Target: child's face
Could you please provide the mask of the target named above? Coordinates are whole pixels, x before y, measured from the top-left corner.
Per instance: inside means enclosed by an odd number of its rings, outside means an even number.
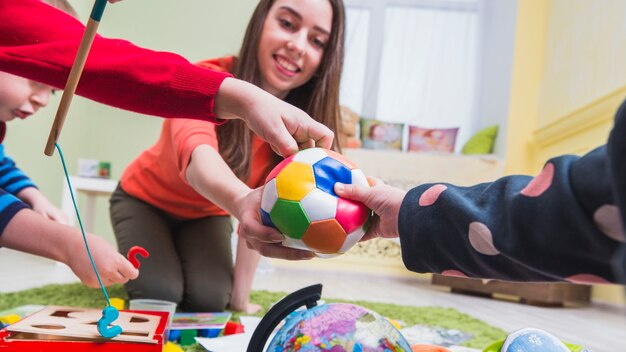
[[[265,21],[259,44],[258,59],[262,77],[261,87],[272,94],[283,99],[291,90],[305,84],[315,73],[321,62],[332,28],[332,9],[328,0],[277,0],[272,6]]]
[[[16,118],[24,119],[38,111],[38,109],[47,105],[53,88],[49,86],[17,76],[0,71],[0,121],[7,122]]]

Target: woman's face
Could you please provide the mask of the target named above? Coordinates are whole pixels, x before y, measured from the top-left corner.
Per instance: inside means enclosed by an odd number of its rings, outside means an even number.
[[[53,90],[52,87],[14,75],[8,73],[0,72],[0,122],[7,122],[16,118],[24,119],[38,111],[41,107],[45,107],[48,103],[50,94]]]
[[[332,8],[328,0],[277,0],[272,6],[265,21],[258,48],[258,62],[261,72],[261,88],[282,99],[293,89],[305,84],[316,72],[321,62],[332,28]]]

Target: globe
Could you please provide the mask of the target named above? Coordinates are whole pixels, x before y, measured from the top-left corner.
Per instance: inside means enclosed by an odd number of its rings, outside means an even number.
[[[284,324],[276,334],[268,346],[267,352],[297,351],[304,352],[321,351],[344,352],[410,352],[411,348],[409,344],[399,331],[385,318],[374,312],[360,306],[343,303],[332,303],[317,306],[307,310],[296,311],[287,316]]]

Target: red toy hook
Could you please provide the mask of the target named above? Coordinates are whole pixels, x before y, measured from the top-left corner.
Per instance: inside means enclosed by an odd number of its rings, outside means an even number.
[[[140,255],[145,258],[149,257],[149,253],[147,250],[140,246],[132,246],[128,252],[127,257],[128,259],[131,263],[136,269],[139,269],[140,265],[140,263],[136,257],[138,255]]]

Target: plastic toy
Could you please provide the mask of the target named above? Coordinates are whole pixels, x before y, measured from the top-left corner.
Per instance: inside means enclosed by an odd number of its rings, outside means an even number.
[[[282,245],[289,247],[310,250],[322,257],[328,257],[344,253],[360,240],[366,230],[366,224],[370,216],[370,210],[360,203],[338,197],[333,190],[335,183],[354,184],[369,187],[366,177],[358,167],[338,153],[320,148],[311,148],[299,152],[282,161],[268,175],[262,198],[261,219],[265,225],[275,227],[285,236]]]
[[[119,310],[123,310],[125,306],[125,300],[121,298],[113,297],[109,299],[112,306]]]
[[[169,331],[168,340],[174,342],[178,341],[181,335],[181,330],[171,330]]]
[[[129,250],[127,254],[127,258],[136,269],[139,269],[140,265],[140,263],[136,257],[140,255],[145,258],[149,257],[149,253],[147,250],[140,246],[134,246],[129,249]]]
[[[9,325],[14,323],[20,320],[21,318],[19,315],[15,314],[11,314],[4,316],[0,317],[0,323],[1,323],[5,325]]]
[[[242,333],[244,332],[244,326],[241,324],[236,323],[231,321],[230,321],[226,323],[224,330],[224,336],[225,336]]]
[[[314,285],[292,293],[272,307],[255,330],[248,346],[247,352],[256,352],[263,351],[267,341],[274,328],[286,317],[284,325],[279,329],[265,351],[358,351],[381,352],[391,351],[398,352],[411,352],[411,347],[399,331],[386,319],[374,312],[359,306],[341,303],[336,303],[316,305],[321,296],[322,285]],[[307,310],[295,310],[305,305]]]
[[[171,342],[167,342],[165,346],[164,347],[163,352],[183,352],[183,349],[179,346]]]
[[[181,332],[180,341],[180,345],[183,346],[191,345],[195,343],[195,339],[198,335],[198,334],[197,330],[193,330],[189,329],[191,330],[182,330]]]

